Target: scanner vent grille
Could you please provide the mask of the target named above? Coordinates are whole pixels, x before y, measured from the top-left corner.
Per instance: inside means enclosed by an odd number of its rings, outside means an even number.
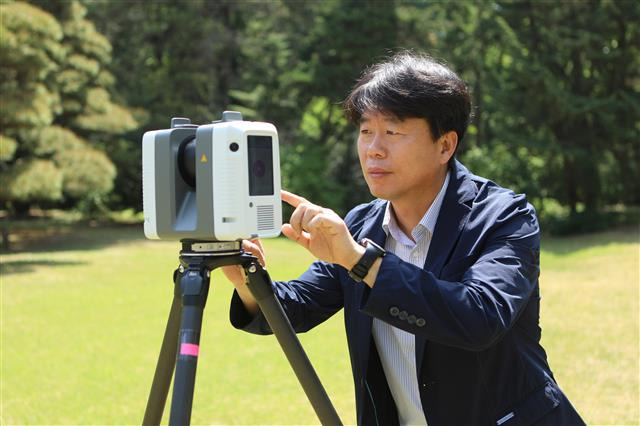
[[[263,205],[261,206],[257,206],[257,227],[258,231],[262,231],[271,230],[275,227],[274,209],[274,205]]]

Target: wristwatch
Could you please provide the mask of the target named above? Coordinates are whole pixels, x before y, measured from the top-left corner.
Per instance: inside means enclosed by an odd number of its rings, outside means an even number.
[[[368,238],[364,238],[358,243],[367,249],[360,259],[347,274],[356,282],[362,282],[368,273],[375,260],[386,255],[386,251],[377,244]]]

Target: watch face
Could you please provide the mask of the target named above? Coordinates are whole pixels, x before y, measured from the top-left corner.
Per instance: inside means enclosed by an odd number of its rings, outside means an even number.
[[[368,238],[363,238],[360,242],[360,244],[366,248],[367,247],[370,245],[376,248],[380,251],[384,253],[386,253],[386,251],[381,247],[373,241]]]

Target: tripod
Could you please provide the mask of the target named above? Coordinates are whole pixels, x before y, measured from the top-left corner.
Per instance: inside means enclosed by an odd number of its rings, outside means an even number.
[[[242,251],[240,241],[222,242],[207,242],[183,240],[179,268],[174,271],[174,296],[143,420],[143,425],[160,425],[172,376],[175,366],[175,373],[169,425],[188,425],[190,421],[203,313],[210,285],[210,271],[221,266],[238,265],[243,267],[248,278],[247,285],[270,326],[322,424],[341,425],[340,420],[308,358],[273,291],[270,277],[255,257]]]

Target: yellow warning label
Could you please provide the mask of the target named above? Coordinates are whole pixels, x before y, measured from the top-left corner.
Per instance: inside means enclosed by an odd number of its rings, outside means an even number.
[[[206,163],[208,161],[206,155],[203,153],[200,160],[201,163]]]

